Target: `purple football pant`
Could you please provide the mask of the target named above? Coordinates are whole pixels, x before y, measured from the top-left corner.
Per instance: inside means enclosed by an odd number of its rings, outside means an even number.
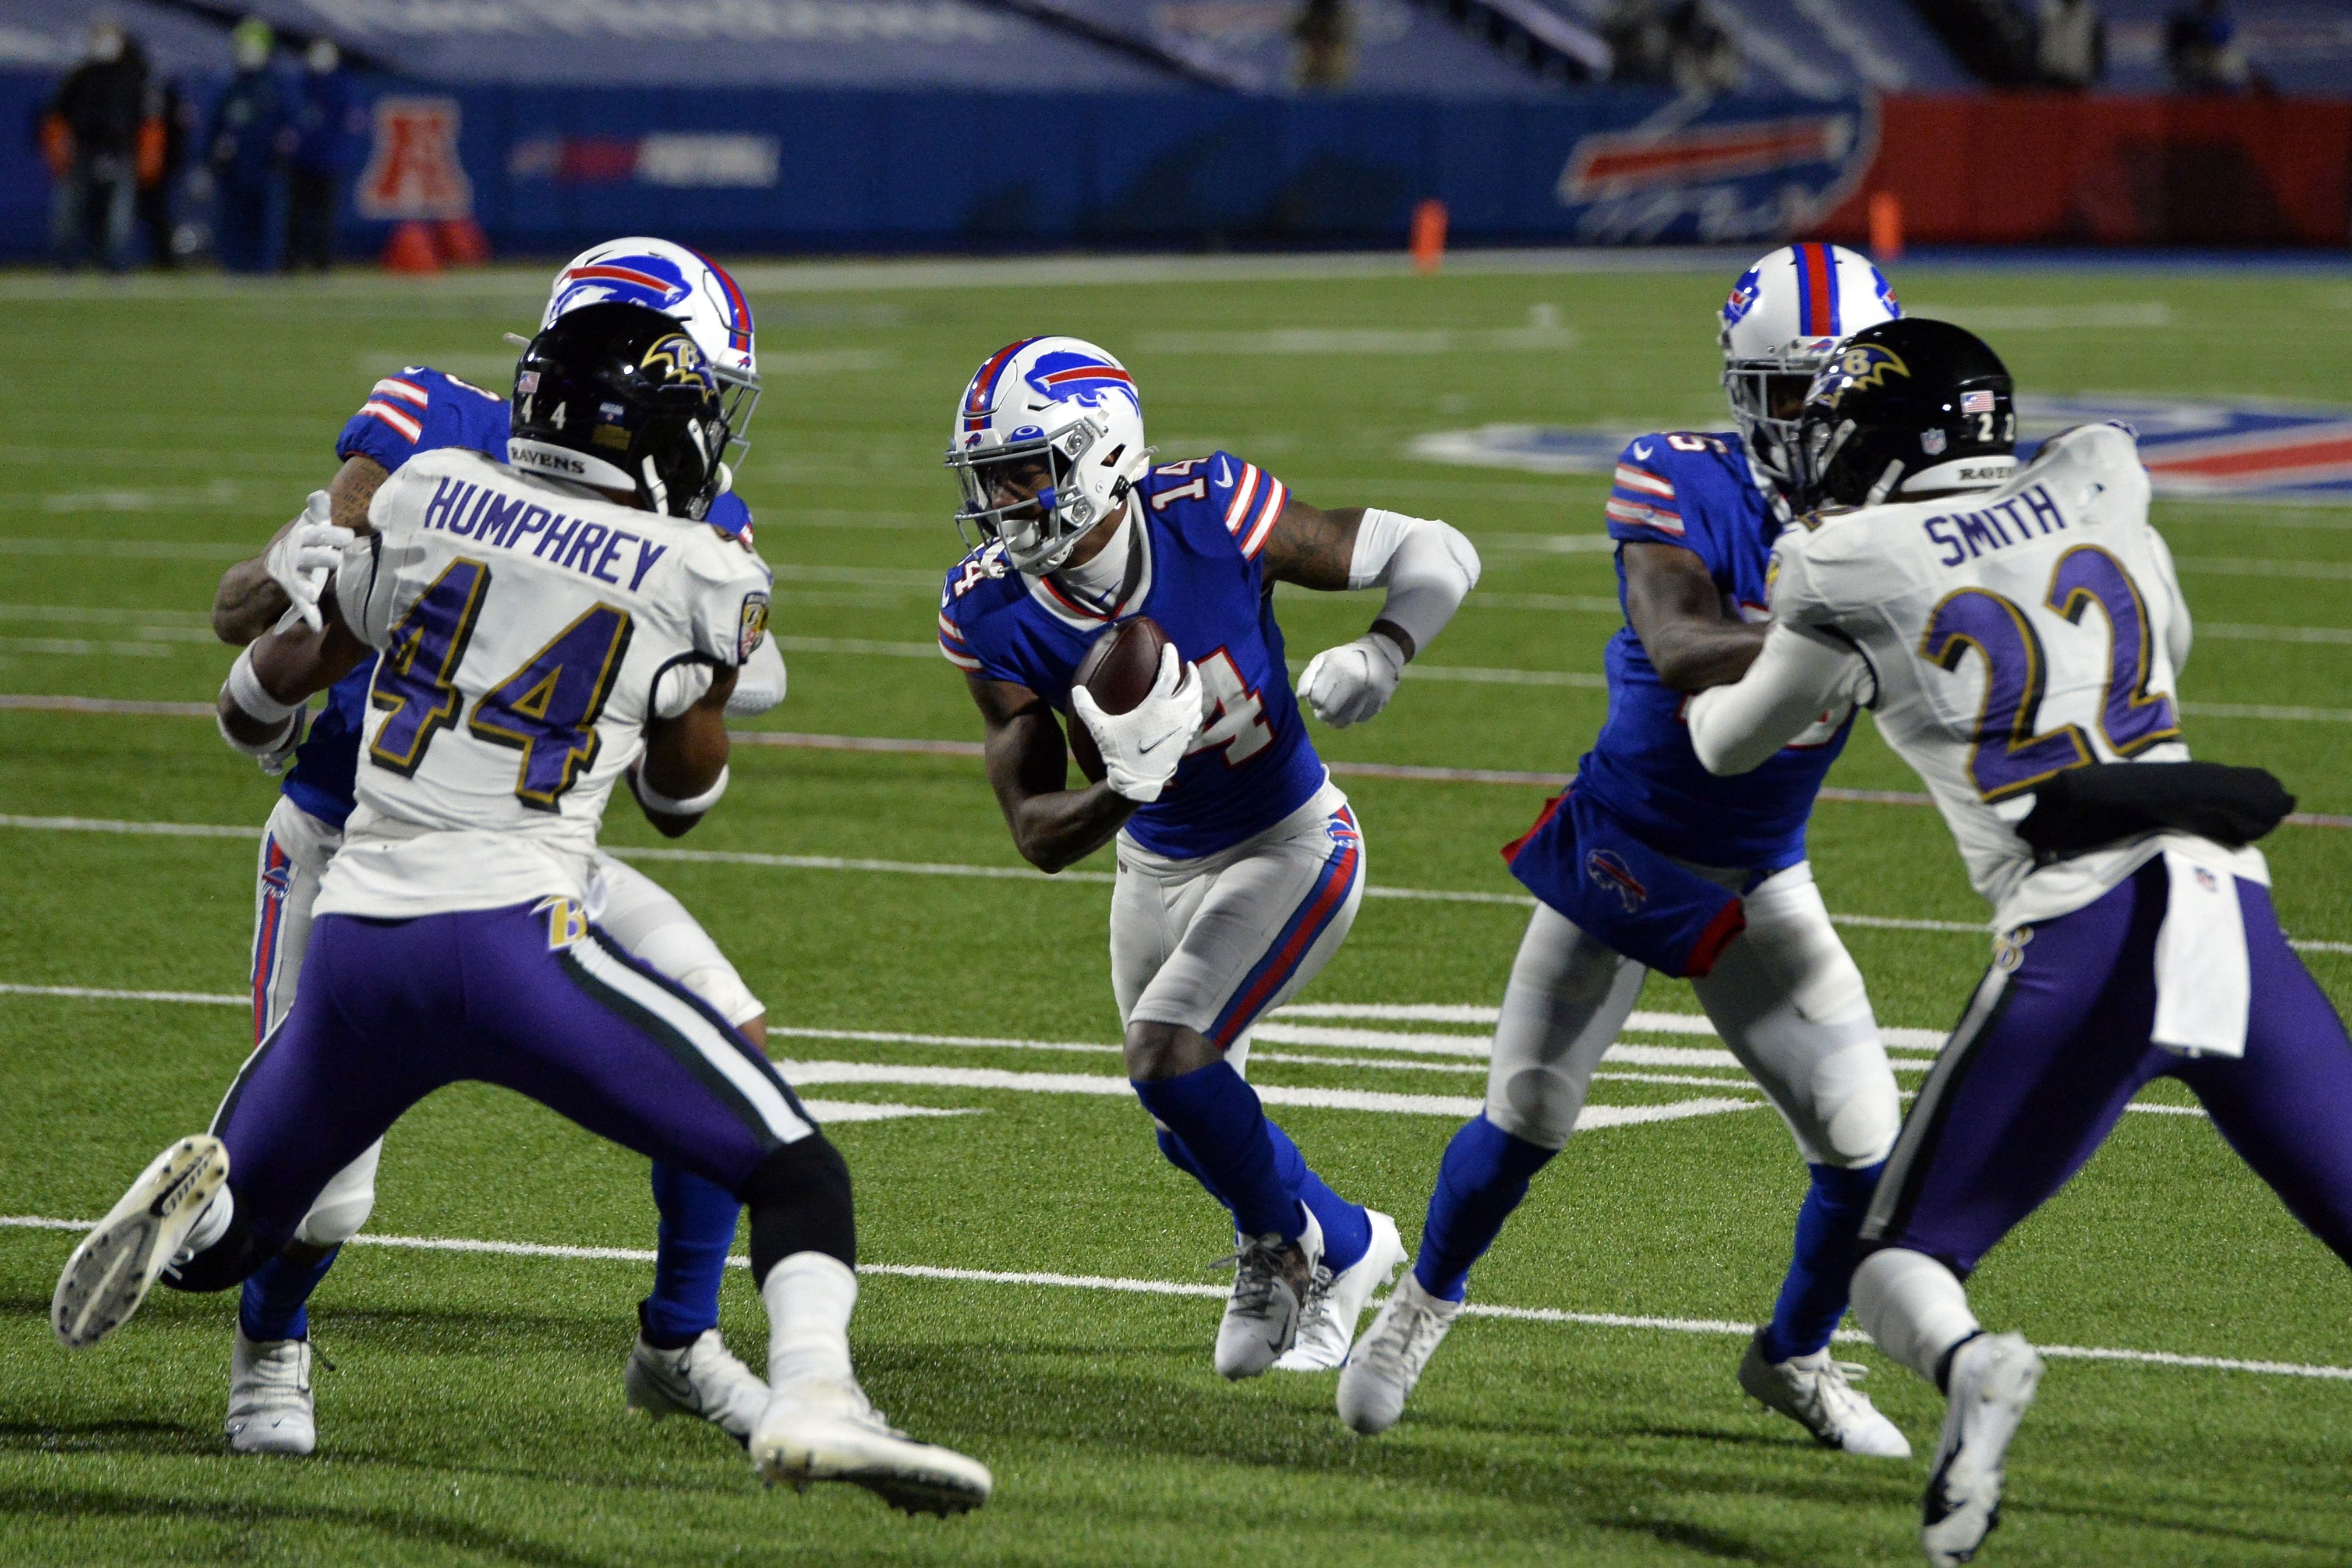
[[[465,1080],[496,1083],[530,1097],[595,1134],[738,1193],[769,1155],[815,1132],[815,1124],[766,1058],[690,991],[633,959],[565,900],[392,921],[329,915],[317,919],[294,1009],[246,1067],[216,1115],[214,1131],[226,1144],[236,1217],[264,1256],[283,1246],[327,1181],[434,1090]]]
[[[2168,875],[2159,858],[2089,905],[2032,927],[2015,970],[1989,969],[1908,1115],[1862,1231],[1864,1251],[1895,1246],[1935,1257],[1964,1280],[1993,1245],[2065,1184],[2105,1139],[2140,1088],[2161,1075],[2179,1079],[2200,1100],[2220,1133],[2307,1228],[2346,1261],[2352,1262],[2352,1040],[2324,993],[2286,942],[2264,885],[2239,879],[2252,995],[2243,1058],[2183,1057],[2153,1045],[2155,941],[2166,911]]]

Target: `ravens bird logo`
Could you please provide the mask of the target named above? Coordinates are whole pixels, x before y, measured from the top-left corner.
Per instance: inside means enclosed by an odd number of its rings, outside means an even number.
[[[690,384],[715,392],[717,383],[699,349],[691,339],[679,332],[662,337],[648,348],[639,368],[657,374],[662,385]]]
[[[1912,373],[1897,354],[1878,344],[1855,344],[1847,346],[1822,373],[1821,389],[1827,393],[1823,401],[1834,409],[1846,391],[1882,387],[1890,374],[1909,379]]]

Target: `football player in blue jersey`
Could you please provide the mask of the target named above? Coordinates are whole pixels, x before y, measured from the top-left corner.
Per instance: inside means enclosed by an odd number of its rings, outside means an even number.
[[[982,364],[961,401],[947,459],[965,487],[960,519],[983,539],[946,578],[938,627],[942,653],[962,673],[984,721],[987,773],[1023,856],[1054,873],[1117,839],[1118,868],[1110,917],[1112,977],[1130,1081],[1157,1125],[1161,1151],[1230,1210],[1237,1235],[1236,1278],[1216,1340],[1215,1367],[1229,1378],[1340,1365],[1368,1298],[1404,1258],[1393,1220],[1339,1197],[1310,1169],[1242,1076],[1252,1023],[1312,978],[1345,938],[1363,892],[1364,844],[1349,807],[1310,746],[1292,690],[1272,593],[1277,580],[1321,591],[1385,587],[1382,611],[1363,637],[1315,656],[1297,690],[1324,722],[1346,726],[1380,713],[1406,664],[1443,630],[1479,575],[1471,543],[1447,524],[1376,509],[1321,510],[1298,502],[1275,476],[1225,452],[1153,466],[1133,379],[1100,347],[1064,336],[1008,344]],[[1106,630],[1146,614],[1170,639],[1150,695],[1130,712],[1107,714],[1073,674]],[[1105,777],[1070,789],[1059,711],[1095,742]]]
[[[1690,979],[1706,1016],[1784,1117],[1813,1176],[1797,1219],[1793,1259],[1771,1319],[1753,1334],[1738,1372],[1740,1386],[1835,1448],[1874,1457],[1908,1457],[1908,1441],[1858,1390],[1827,1347],[1847,1304],[1857,1235],[1900,1121],[1899,1099],[1860,974],[1837,936],[1806,862],[1805,828],[1812,800],[1852,727],[1851,704],[1828,714],[1755,773],[1718,779],[1700,765],[1682,716],[1690,693],[1738,678],[1762,648],[1769,623],[1766,579],[1773,541],[1790,519],[1795,420],[1812,376],[1846,335],[1901,313],[1887,282],[1865,258],[1827,245],[1776,249],[1740,277],[1720,315],[1720,338],[1737,432],[1647,434],[1624,447],[1607,507],[1626,620],[1606,648],[1610,716],[1570,788],[1505,856],[1538,901],[1503,998],[1484,1112],[1455,1134],[1443,1158],[1415,1264],[1356,1349],[1337,1391],[1341,1419],[1365,1434],[1390,1427],[1465,1300],[1467,1273],[1575,1126],[1595,1066],[1631,1015],[1649,971]]]
[[[220,582],[213,611],[215,631],[232,644],[249,644],[290,613],[320,631],[319,600],[329,574],[380,486],[413,456],[440,448],[468,448],[507,462],[511,407],[507,398],[428,367],[412,366],[378,381],[336,442],[341,469],[260,556],[230,568]],[[766,1385],[727,1351],[718,1333],[718,1291],[740,1208],[734,1196],[692,1174],[657,1163],[652,1179],[661,1218],[655,1291],[640,1306],[640,1333],[624,1375],[629,1406],[655,1416],[698,1414],[745,1441],[767,1400]],[[375,661],[369,659],[335,685],[315,723],[288,732],[291,752],[264,763],[286,777],[261,844],[250,984],[257,1046],[291,1009],[310,931],[312,904],[353,804],[354,776]],[[373,1208],[379,1144],[335,1176],[311,1208],[289,1247],[245,1282],[233,1355],[226,1438],[239,1452],[310,1453],[316,1439],[306,1303],[344,1241],[358,1231]],[[645,304],[679,321],[709,357],[724,384],[730,436],[739,447],[758,391],[751,309],[730,276],[698,254],[661,239],[626,238],[592,247],[557,274],[541,327],[588,304]],[[678,902],[644,874],[601,852],[590,890],[590,916],[639,959],[690,987],[757,1043],[764,1040],[764,1009],[713,942]],[[737,683],[730,715],[763,713],[782,699],[785,675],[771,638]],[[706,521],[749,540],[750,511],[730,489],[712,500]]]

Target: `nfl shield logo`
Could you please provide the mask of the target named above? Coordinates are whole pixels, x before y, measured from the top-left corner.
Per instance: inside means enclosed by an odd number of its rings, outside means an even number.
[[[1923,451],[1929,455],[1941,455],[1948,447],[1948,438],[1946,433],[1941,428],[1931,428],[1921,433],[1920,441]]]

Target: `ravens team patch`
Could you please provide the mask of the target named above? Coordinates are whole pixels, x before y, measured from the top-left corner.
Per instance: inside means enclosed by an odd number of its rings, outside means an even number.
[[[542,915],[547,919],[549,950],[563,951],[585,938],[589,929],[589,918],[583,906],[576,900],[562,896],[554,896],[543,900],[532,908],[534,916]]]
[[[746,594],[741,606],[739,637],[738,664],[747,663],[766,635],[770,600],[770,596],[766,591],[753,591]]]

